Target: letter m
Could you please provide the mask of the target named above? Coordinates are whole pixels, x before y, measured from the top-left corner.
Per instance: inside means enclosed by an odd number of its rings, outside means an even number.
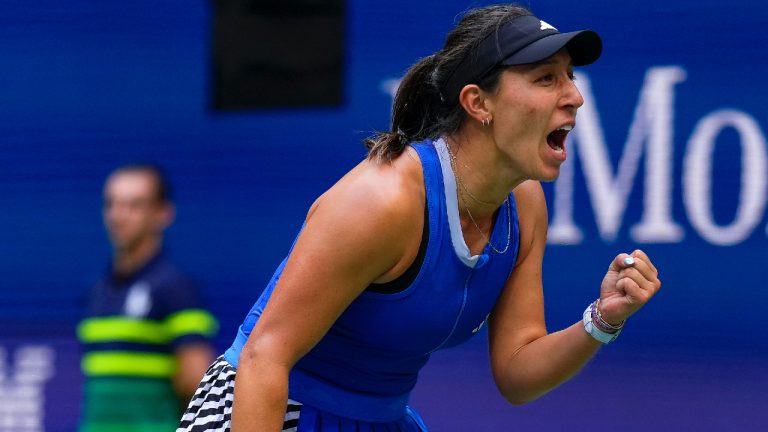
[[[589,79],[585,74],[577,73],[578,86],[585,100],[584,106],[579,109],[576,128],[569,136],[569,160],[562,165],[560,176],[554,187],[553,216],[550,224],[548,242],[555,244],[576,244],[581,242],[583,233],[573,220],[574,156],[578,154],[600,237],[607,242],[614,241],[618,234],[642,156],[645,151],[645,178],[642,219],[629,232],[635,241],[644,243],[657,242],[677,242],[683,238],[683,229],[672,220],[672,179],[674,106],[674,85],[685,80],[685,71],[678,66],[651,68],[647,71],[627,139],[617,169],[613,168]]]

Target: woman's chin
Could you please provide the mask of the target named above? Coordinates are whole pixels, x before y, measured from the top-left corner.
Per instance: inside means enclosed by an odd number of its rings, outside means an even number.
[[[561,164],[547,164],[539,170],[538,175],[536,180],[543,182],[552,182],[556,180],[560,174],[560,168]]]

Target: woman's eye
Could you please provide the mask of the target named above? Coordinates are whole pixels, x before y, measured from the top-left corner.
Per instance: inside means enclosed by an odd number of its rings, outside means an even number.
[[[542,82],[550,82],[554,80],[554,75],[552,74],[546,74],[538,79],[537,81]]]

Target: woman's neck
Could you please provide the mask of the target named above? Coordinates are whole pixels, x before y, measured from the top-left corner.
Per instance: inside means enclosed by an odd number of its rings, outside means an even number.
[[[509,166],[498,153],[494,144],[487,137],[477,136],[473,140],[463,134],[458,133],[444,138],[449,151],[456,180],[460,209],[468,208],[477,221],[489,219],[504,202],[513,188],[522,182],[522,178],[514,176]]]

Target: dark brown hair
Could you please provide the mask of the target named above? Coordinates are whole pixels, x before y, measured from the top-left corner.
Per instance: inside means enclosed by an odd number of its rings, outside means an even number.
[[[421,59],[409,69],[399,85],[393,105],[391,128],[389,132],[382,132],[366,139],[364,143],[368,150],[368,159],[380,161],[390,161],[402,153],[409,143],[427,139],[434,139],[444,134],[449,134],[458,130],[467,115],[458,102],[446,103],[441,96],[440,89],[451,73],[466,55],[470,55],[480,42],[506,22],[516,17],[532,14],[528,9],[515,5],[494,5],[470,10],[464,15],[456,26],[447,36],[444,46],[439,52]],[[493,91],[497,87],[502,68],[495,68],[476,83],[482,90]]]

